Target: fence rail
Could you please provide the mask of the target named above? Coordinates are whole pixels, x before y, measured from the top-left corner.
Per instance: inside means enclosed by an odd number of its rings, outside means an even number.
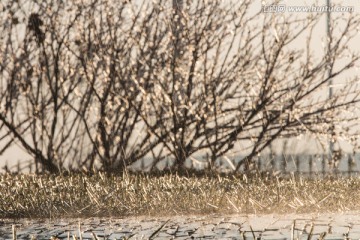
[[[349,176],[354,176],[360,174],[360,153],[354,154],[347,153],[343,154],[335,153],[331,159],[329,155],[323,154],[302,154],[284,155],[264,154],[254,159],[253,163],[250,167],[250,169],[262,172],[274,172],[284,174],[299,174],[307,176],[326,175]],[[231,171],[242,158],[240,155],[232,159],[226,158],[218,159],[215,164],[215,167],[227,171]],[[202,169],[208,167],[208,157],[203,156],[195,159],[188,159],[187,164],[187,168]],[[162,169],[165,167],[170,166],[172,161],[168,159],[158,164],[158,168]],[[143,160],[138,169],[146,169],[149,164],[149,160]],[[241,167],[239,171],[243,170]]]
[[[360,154],[347,154],[336,155],[332,158],[324,154],[307,154],[285,155],[262,155],[254,159],[254,163],[251,167],[252,170],[275,172],[283,174],[290,174],[294,173],[308,176],[323,175],[331,175],[354,176],[360,174]],[[233,162],[234,166],[242,158],[237,156]],[[219,161],[219,165],[225,164],[224,168],[230,167],[223,161]]]
[[[249,170],[264,172],[270,172],[282,174],[300,174],[306,176],[332,175],[339,176],[356,176],[360,174],[360,153],[353,154],[347,153],[330,158],[329,155],[321,154],[305,154],[285,155],[263,154],[260,156],[255,158]],[[244,157],[239,156],[232,158],[220,158],[215,163],[215,168],[229,172],[232,171],[237,164]],[[204,156],[196,158],[189,158],[185,165],[189,168],[198,169],[205,169],[208,165],[208,157]],[[2,171],[17,172],[33,172],[33,165],[30,163],[21,165],[19,161],[18,164],[9,169],[6,164],[2,169]],[[134,164],[131,168],[138,171],[148,171],[153,167],[152,159],[142,159]],[[166,159],[156,164],[156,165],[159,170],[170,167],[173,164],[174,160]],[[244,169],[240,168],[240,172]]]

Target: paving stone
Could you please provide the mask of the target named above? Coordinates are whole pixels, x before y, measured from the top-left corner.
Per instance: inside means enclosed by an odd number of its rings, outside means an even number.
[[[233,225],[229,223],[225,222],[221,222],[215,226],[214,229],[229,229],[233,228]]]
[[[51,236],[55,236],[55,237],[63,233],[65,231],[62,229],[52,229],[54,230],[46,231],[46,235],[47,234]]]
[[[319,235],[323,233],[324,232],[328,232],[329,228],[329,226],[325,225],[314,225],[313,234],[315,235]]]
[[[332,240],[344,240],[344,234],[349,232],[348,239],[360,239],[360,215],[354,212],[349,214],[297,215],[293,214],[285,215],[233,215],[223,216],[219,215],[201,216],[172,217],[168,218],[163,217],[155,218],[138,217],[105,219],[97,218],[85,219],[81,220],[81,230],[83,239],[93,239],[92,231],[101,239],[105,238],[110,239],[119,239],[123,237],[128,237],[134,234],[133,239],[148,239],[162,224],[166,223],[162,230],[158,233],[156,239],[169,239],[174,238],[179,239],[237,239],[254,240],[253,232],[256,238],[267,240],[281,240],[290,239],[292,232],[292,226],[295,219],[294,239],[307,240],[312,225],[313,223],[312,239],[318,239],[323,232],[327,232],[331,225],[331,233],[326,234],[325,239]],[[66,219],[57,221],[36,221],[21,219],[16,222],[12,220],[4,220],[0,219],[0,240],[7,239],[12,239],[12,225],[17,223],[17,233],[18,239],[29,239],[33,234],[38,240],[45,239],[50,239],[51,236],[56,236],[60,239],[67,239],[69,231],[70,236],[79,235],[79,219]]]
[[[250,225],[254,231],[263,231],[275,222],[279,220],[272,216],[268,217],[264,216],[250,216],[247,222],[248,222],[248,225]]]
[[[101,238],[106,237],[108,237],[106,236],[110,235],[102,231],[93,231],[94,234],[98,237],[103,237]]]
[[[177,232],[180,233],[185,233],[189,235],[195,232],[200,227],[193,224],[190,225],[192,226],[183,226],[179,228]]]
[[[226,232],[223,236],[223,238],[240,238],[241,236],[240,232],[236,230],[230,230]]]
[[[175,234],[178,230],[178,226],[172,226],[169,228],[164,229],[166,232],[167,233],[170,235],[175,235]]]
[[[243,233],[243,234],[244,235],[240,234],[241,235],[241,239],[248,240],[254,240],[254,238],[251,232],[247,232]]]
[[[276,220],[278,221],[274,222],[268,226],[264,228],[264,231],[272,230],[276,229],[278,230],[287,228],[291,228],[292,224],[293,226],[293,221],[291,220]]]
[[[71,236],[75,236],[80,237],[79,231],[66,231],[68,232],[64,232],[57,237],[62,238],[67,238],[68,234],[69,234],[70,238]],[[82,231],[81,235],[84,240],[84,238],[89,239],[91,239],[95,238],[93,237],[93,233],[97,236],[99,236],[97,237],[103,236],[97,232],[83,232]]]
[[[343,234],[348,232],[349,231],[349,227],[347,226],[332,226],[331,229],[331,233],[338,234]]]
[[[2,233],[0,236],[0,240],[6,239],[10,239],[13,240],[12,235],[7,233]]]
[[[111,233],[108,237],[108,239],[118,239],[129,238],[127,237],[138,235],[134,233]]]
[[[214,225],[210,225],[212,224],[208,225],[204,225],[200,226],[199,227],[195,233],[192,235],[195,236],[195,235],[198,236],[204,235],[208,233],[213,233]]]
[[[69,225],[69,223],[67,222],[57,222],[59,223],[54,223],[54,225],[52,226],[59,227],[64,227]]]
[[[218,235],[222,235],[226,234],[226,233],[228,230],[224,228],[216,228],[212,231]]]
[[[325,240],[344,240],[344,235],[340,234],[327,234],[324,239]]]
[[[351,233],[350,231],[350,234],[348,236],[349,239],[355,240],[359,240],[360,238],[360,233]]]
[[[269,235],[263,235],[262,234],[261,239],[266,240],[287,240],[287,237],[285,235],[277,233]]]

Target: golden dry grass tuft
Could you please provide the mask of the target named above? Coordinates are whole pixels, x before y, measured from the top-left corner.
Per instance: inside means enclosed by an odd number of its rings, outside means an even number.
[[[360,202],[351,200],[360,198],[360,178],[317,179],[291,178],[285,179],[275,178],[236,176],[199,176],[188,177],[176,175],[151,176],[145,175],[125,175],[120,176],[98,173],[93,175],[75,174],[66,176],[46,175],[12,175],[8,174],[0,175],[0,217],[8,218],[17,217],[65,217],[153,215],[196,214],[221,213],[289,213],[326,212],[360,210]]]

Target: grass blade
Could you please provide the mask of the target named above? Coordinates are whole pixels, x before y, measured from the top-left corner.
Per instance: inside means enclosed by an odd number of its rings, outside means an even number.
[[[164,223],[154,232],[153,232],[149,238],[149,239],[153,239],[155,236],[156,238],[156,236],[161,230],[169,221],[169,219]]]
[[[16,240],[17,239],[16,232],[16,225],[12,225],[12,230],[13,240]]]

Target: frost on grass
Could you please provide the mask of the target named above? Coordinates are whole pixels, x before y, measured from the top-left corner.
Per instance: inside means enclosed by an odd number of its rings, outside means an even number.
[[[350,196],[353,200],[360,196],[360,182],[359,178],[329,179],[303,179],[296,177],[287,179],[269,178],[259,176],[245,177],[247,176],[227,177],[215,176],[189,177],[174,175],[155,176],[143,175],[130,175],[116,176],[99,173],[92,176],[87,176],[82,174],[65,176],[41,175],[0,175],[0,187],[2,195],[0,202],[0,216],[5,217],[66,217],[152,215],[197,214],[219,213],[228,214],[237,213],[241,214],[256,213],[299,213],[332,212],[355,210],[360,210],[360,205],[358,201],[347,201]]]

